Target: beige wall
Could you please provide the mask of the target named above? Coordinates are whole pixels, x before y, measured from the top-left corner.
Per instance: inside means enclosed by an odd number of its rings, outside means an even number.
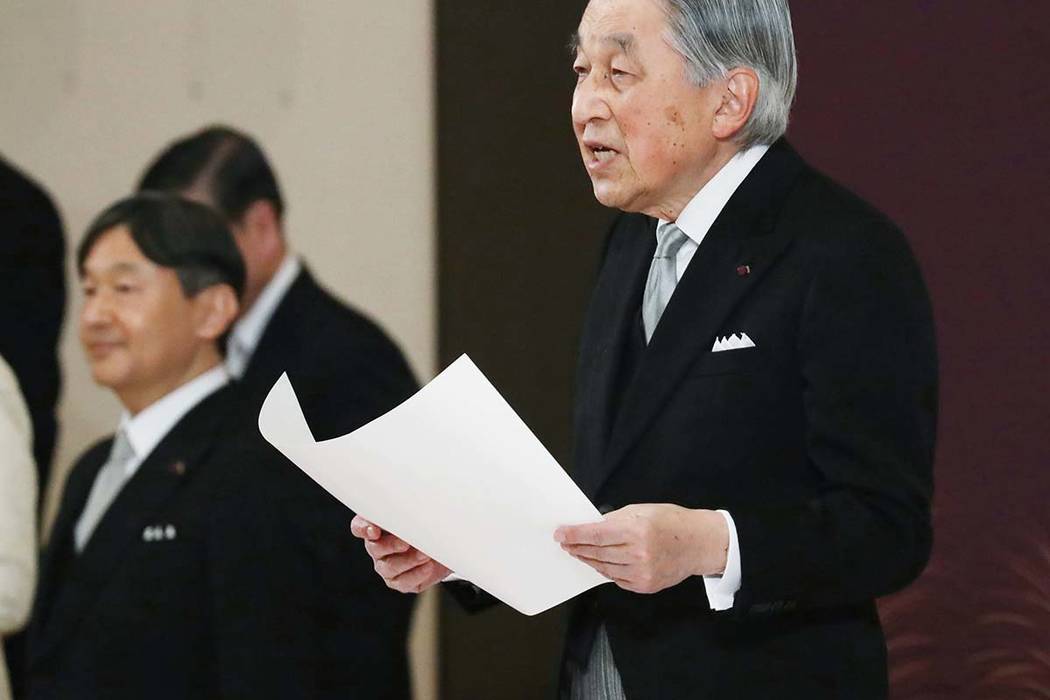
[[[62,213],[72,250],[92,215],[131,189],[144,163],[170,138],[218,120],[254,133],[267,150],[280,177],[289,206],[287,229],[291,242],[329,287],[378,319],[401,344],[421,379],[432,377],[436,355],[433,173],[431,0],[235,0],[198,0],[139,2],[112,0],[0,0],[0,152],[38,178],[52,193]],[[74,335],[78,296],[73,285],[62,349],[65,389],[61,407],[61,438],[55,469],[62,477],[71,460],[92,441],[113,429],[119,410],[115,400],[92,385]],[[429,600],[419,618],[413,641],[418,698],[436,697],[434,601]]]

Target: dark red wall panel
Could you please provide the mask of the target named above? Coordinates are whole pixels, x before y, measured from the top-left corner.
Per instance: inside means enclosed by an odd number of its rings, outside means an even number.
[[[894,698],[1050,697],[1050,362],[1050,284],[1047,270],[1050,260],[1050,1],[883,1],[877,2],[793,2],[800,67],[800,88],[790,136],[808,159],[879,206],[904,228],[922,264],[935,307],[941,364],[941,411],[937,460],[936,540],[933,564],[917,585],[881,605],[890,641]]]

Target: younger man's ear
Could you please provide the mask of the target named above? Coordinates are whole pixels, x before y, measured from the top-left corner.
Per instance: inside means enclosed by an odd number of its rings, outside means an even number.
[[[236,294],[231,286],[227,284],[216,284],[202,290],[193,298],[197,316],[197,333],[199,337],[209,340],[216,340],[229,330],[239,312],[239,304]]]

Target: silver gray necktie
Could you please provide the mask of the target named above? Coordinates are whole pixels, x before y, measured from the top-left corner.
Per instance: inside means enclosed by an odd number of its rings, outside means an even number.
[[[647,344],[651,340],[652,336],[677,284],[676,256],[680,248],[687,240],[687,235],[673,223],[668,222],[659,224],[657,231],[657,248],[651,264],[643,298],[642,313]]]
[[[74,528],[74,536],[76,551],[81,553],[97,525],[128,478],[126,466],[135,456],[134,450],[129,441],[124,430],[120,430],[115,437],[108,460],[99,471],[94,482],[85,506]]]

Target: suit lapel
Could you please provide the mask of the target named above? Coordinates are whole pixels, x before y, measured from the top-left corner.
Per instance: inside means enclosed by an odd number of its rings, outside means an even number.
[[[215,443],[222,417],[230,413],[222,408],[228,403],[230,390],[229,386],[206,398],[189,412],[158,444],[123,488],[106,511],[80,555],[72,553],[72,530],[86,500],[86,492],[78,509],[63,514],[62,540],[59,544],[67,549],[67,565],[63,567],[64,581],[54,582],[55,598],[51,612],[47,615],[35,657],[46,654],[64,639],[73,635],[79,622],[128,555],[141,542],[143,529],[153,521]]]
[[[599,279],[589,317],[591,322],[581,342],[581,358],[593,358],[588,366],[580,369],[584,374],[580,389],[584,404],[591,408],[587,418],[578,422],[579,443],[576,461],[577,480],[584,492],[590,494],[602,476],[601,459],[605,451],[613,421],[616,417],[616,390],[625,348],[640,310],[642,293],[656,244],[656,221],[647,217],[639,217],[622,236],[624,249],[611,256]]]
[[[37,629],[49,619],[57,596],[61,590],[62,579],[73,556],[73,532],[78,516],[82,512],[97,474],[105,463],[112,445],[112,440],[105,440],[82,457],[84,468],[74,469],[65,487],[63,502],[50,533],[49,541],[41,561],[39,581],[33,612],[33,627]]]
[[[775,222],[781,206],[804,165],[788,144],[782,141],[773,146],[735,192],[704,239],[678,285],[642,358],[638,370],[623,396],[592,493],[596,494],[600,487],[617,468],[672,396],[675,388],[693,363],[709,352],[725,321],[744,298],[756,287],[790,242],[789,232],[775,230]],[[749,266],[749,274],[739,275],[737,267]]]

